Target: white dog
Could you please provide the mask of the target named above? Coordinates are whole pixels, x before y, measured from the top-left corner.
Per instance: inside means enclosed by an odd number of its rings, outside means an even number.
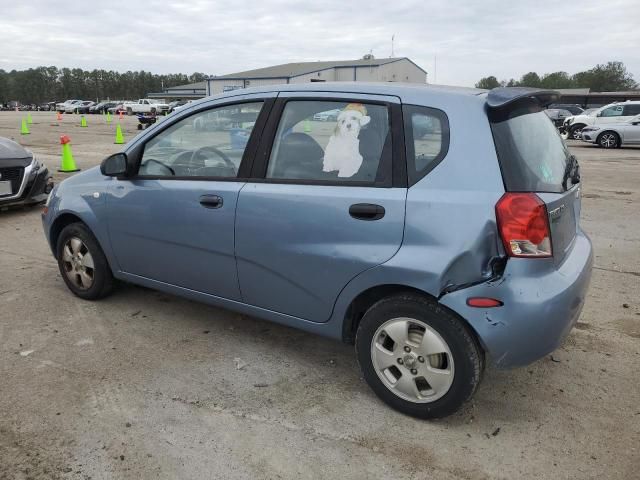
[[[359,141],[358,137],[361,128],[369,123],[370,117],[366,115],[366,108],[360,104],[350,104],[337,116],[337,124],[333,134],[330,138],[326,148],[323,163],[323,171],[326,172],[338,171],[338,177],[350,177],[356,174],[361,166],[363,159],[359,151]]]

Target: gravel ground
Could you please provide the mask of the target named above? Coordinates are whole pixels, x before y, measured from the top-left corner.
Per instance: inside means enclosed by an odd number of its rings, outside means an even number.
[[[0,212],[0,479],[33,479],[360,478],[515,479],[632,479],[640,472],[640,251],[640,148],[605,151],[582,143],[570,146],[581,162],[583,178],[583,224],[597,250],[592,284],[583,315],[562,348],[527,368],[507,371],[488,370],[473,402],[448,420],[421,422],[394,412],[378,401],[360,377],[352,347],[287,328],[138,287],[123,285],[109,298],[92,304],[74,297],[65,287],[42,234],[39,208]],[[55,169],[59,161],[59,135],[69,134],[78,166],[88,168],[119,148],[112,144],[115,126],[106,124],[103,117],[88,116],[89,128],[79,128],[79,116],[67,115],[58,123],[54,113],[35,113],[30,136],[19,137],[19,114],[4,111],[0,115],[0,136],[15,137]],[[135,135],[135,118],[123,119],[126,140]]]

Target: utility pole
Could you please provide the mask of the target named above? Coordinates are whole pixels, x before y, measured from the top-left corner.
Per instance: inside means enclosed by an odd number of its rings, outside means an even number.
[[[394,58],[394,44],[395,34],[392,34],[391,43],[391,58]]]
[[[433,83],[436,84],[437,82],[437,57],[434,53],[434,79]]]

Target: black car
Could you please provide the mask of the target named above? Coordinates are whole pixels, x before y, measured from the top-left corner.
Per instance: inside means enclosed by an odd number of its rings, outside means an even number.
[[[74,107],[74,112],[80,114],[85,114],[89,113],[89,111],[90,107],[94,106],[96,102],[90,101],[84,101]]]
[[[0,208],[19,205],[32,205],[41,203],[46,201],[48,195],[53,188],[53,182],[48,170],[44,164],[37,160],[34,154],[9,139],[0,137]]]
[[[100,114],[105,113],[111,108],[115,107],[118,103],[113,101],[104,101],[90,107],[89,108],[89,112],[87,113],[94,114]]]
[[[572,115],[577,115],[581,114],[585,111],[584,110],[580,105],[574,104],[552,104],[547,107],[549,109],[558,109],[565,110],[569,111]]]

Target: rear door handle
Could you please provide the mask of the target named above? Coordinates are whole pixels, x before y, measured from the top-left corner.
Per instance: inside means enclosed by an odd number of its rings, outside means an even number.
[[[223,203],[222,197],[215,195],[202,195],[200,198],[199,203],[206,208],[212,209],[216,209],[222,207]]]
[[[384,217],[385,213],[385,210],[383,206],[375,204],[359,203],[350,206],[349,210],[349,214],[354,218],[361,220],[369,221],[378,220]]]

